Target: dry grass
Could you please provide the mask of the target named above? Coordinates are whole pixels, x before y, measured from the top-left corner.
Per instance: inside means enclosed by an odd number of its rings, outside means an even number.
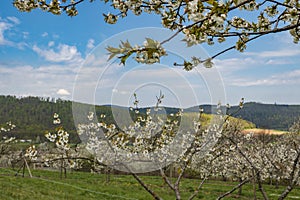
[[[242,133],[247,134],[251,133],[257,135],[261,134],[272,135],[280,135],[288,133],[285,131],[274,130],[270,129],[265,129],[253,128],[251,129],[246,129],[242,131]]]

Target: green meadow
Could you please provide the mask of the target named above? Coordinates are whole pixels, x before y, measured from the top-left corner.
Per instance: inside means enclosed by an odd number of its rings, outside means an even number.
[[[64,199],[68,200],[79,199],[90,200],[95,199],[99,200],[140,199],[153,199],[139,184],[131,175],[110,175],[110,180],[108,183],[106,174],[95,174],[84,172],[69,172],[66,178],[61,179],[59,171],[39,170],[32,170],[32,179],[26,171],[24,178],[20,173],[15,177],[16,171],[5,168],[0,168],[0,186],[1,190],[0,195],[0,200],[7,200],[44,199],[42,200]],[[226,181],[228,182],[213,180],[207,180],[203,186],[198,195],[195,199],[202,199],[209,200],[215,199],[222,194],[232,189],[238,183]],[[164,199],[169,200],[175,200],[174,194],[162,180],[160,176],[141,176],[141,179]],[[181,187],[182,195],[182,199],[187,199],[193,192],[201,181],[198,179],[189,179],[185,178],[182,182]],[[250,182],[243,187],[242,195],[238,195],[237,191],[223,199],[253,199],[253,185]],[[284,190],[284,185],[275,190],[275,185],[264,185],[270,199],[276,199],[280,193]],[[287,199],[300,199],[300,188],[295,188],[289,195]],[[257,199],[263,199],[257,187]]]

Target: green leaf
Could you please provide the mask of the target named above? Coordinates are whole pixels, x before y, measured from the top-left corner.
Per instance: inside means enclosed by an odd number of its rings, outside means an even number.
[[[211,58],[208,59],[203,63],[206,68],[212,68],[214,64],[213,63]]]
[[[108,46],[106,49],[108,51],[112,53],[116,53],[117,54],[121,52],[119,48],[115,48],[115,47]]]
[[[111,53],[108,59],[108,61],[115,57],[117,54],[115,53]]]
[[[215,0],[208,0],[207,3],[211,5],[213,5],[215,2]]]
[[[116,48],[109,46],[105,49],[109,52],[110,57],[109,55],[108,61],[109,60],[110,60],[116,56],[117,55],[121,53],[121,50],[118,48]]]
[[[128,53],[120,57],[119,57],[121,61],[121,64],[125,65],[126,61],[130,56],[130,55],[133,53],[129,52]]]
[[[121,41],[122,46],[129,49],[132,49],[132,47],[128,40],[126,40],[126,42]]]
[[[184,64],[182,65],[184,65],[184,69],[187,71],[189,71],[193,69],[193,66],[191,62],[185,61],[184,60]]]
[[[156,48],[157,46],[157,42],[150,38],[146,38],[147,44],[148,44],[147,47],[152,48]]]

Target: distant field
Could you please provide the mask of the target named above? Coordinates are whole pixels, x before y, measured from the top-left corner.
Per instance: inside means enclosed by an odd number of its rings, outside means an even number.
[[[105,182],[106,176],[102,175],[80,172],[69,173],[67,179],[60,179],[60,173],[55,171],[37,170],[33,171],[33,178],[31,178],[26,174],[25,179],[20,176],[14,176],[15,172],[9,169],[0,168],[0,186],[1,190],[0,195],[0,200],[26,200],[36,199],[51,200],[82,200],[102,200],[141,199],[143,200],[152,199],[150,195],[142,188],[132,176],[128,175],[111,175],[111,181],[107,183]],[[233,188],[236,183],[232,182],[213,181],[209,180],[203,187],[196,199],[201,199],[210,200],[215,199],[220,195]],[[150,185],[151,189],[155,190],[163,199],[170,200],[175,200],[173,194],[163,182],[160,177],[154,176],[142,176],[143,181]],[[182,194],[182,199],[187,199],[189,195],[193,192],[199,182],[197,179],[184,179],[181,186]],[[253,199],[253,194],[252,185],[248,184],[243,187],[243,193],[241,197],[236,192],[227,198],[223,199]],[[283,189],[282,185],[279,189],[275,189],[275,186],[265,185],[265,187],[270,199],[275,199]],[[287,199],[300,199],[300,188],[295,188],[291,193]],[[257,195],[258,199],[262,199],[262,198],[258,190]]]
[[[242,132],[246,134],[248,133],[259,134],[279,135],[285,134],[288,132],[286,131],[275,130],[269,129],[265,129],[254,128],[250,129],[246,129]]]

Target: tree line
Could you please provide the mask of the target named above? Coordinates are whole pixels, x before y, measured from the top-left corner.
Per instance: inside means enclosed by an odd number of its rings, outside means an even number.
[[[53,113],[59,113],[62,119],[63,119],[62,124],[66,130],[70,133],[70,141],[75,143],[79,141],[73,119],[72,110],[72,101],[50,98],[28,96],[30,97],[0,96],[0,122],[5,122],[10,121],[18,127],[8,133],[0,133],[2,136],[22,138],[22,139],[45,140],[44,135],[46,131],[53,129],[52,119]],[[282,105],[272,104],[250,103],[245,103],[244,108],[234,117],[238,117],[254,123],[258,127],[271,129],[286,130],[300,117],[300,105]],[[107,105],[95,106],[96,115],[105,114],[105,123],[110,124],[115,123],[111,106]],[[212,105],[201,105],[205,113],[212,113]],[[198,106],[183,110],[185,113],[194,112],[198,112],[199,108]],[[116,113],[125,111],[129,108],[113,106],[113,109],[117,111]],[[177,108],[166,108],[166,113],[173,113],[179,110]],[[141,112],[145,112],[146,108],[140,110]]]

